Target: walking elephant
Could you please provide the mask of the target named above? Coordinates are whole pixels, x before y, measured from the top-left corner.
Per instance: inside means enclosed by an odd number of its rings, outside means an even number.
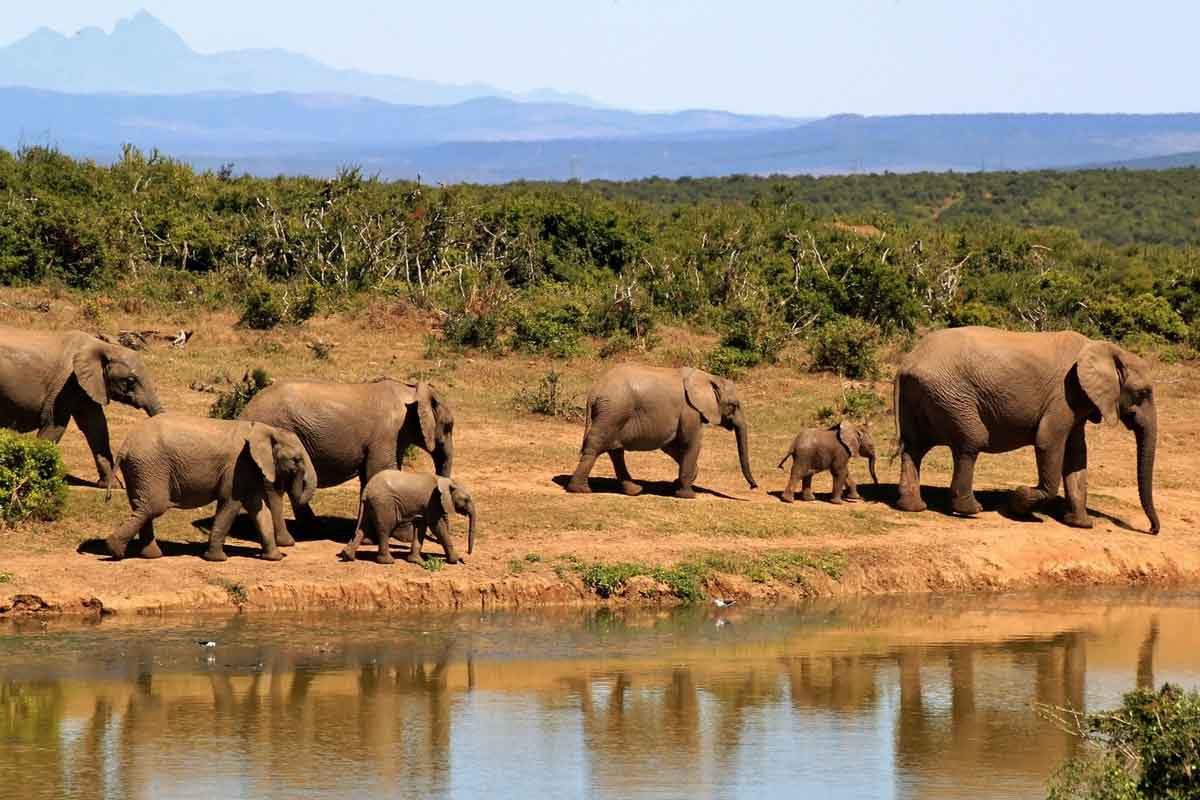
[[[81,331],[54,332],[36,331],[0,326],[0,426],[23,432],[36,430],[38,438],[58,442],[73,418],[91,449],[102,485],[110,485],[114,466],[104,406],[114,400],[144,411],[152,417],[162,410],[154,384],[140,356],[132,350],[105,342]]]
[[[153,521],[171,508],[198,508],[216,500],[217,508],[204,558],[210,561],[225,561],[223,542],[234,519],[243,509],[254,519],[262,541],[264,560],[277,561],[283,557],[276,546],[274,521],[282,520],[282,493],[286,492],[296,503],[307,504],[316,488],[316,475],[311,461],[295,434],[263,424],[169,414],[142,422],[129,433],[118,457],[132,513],[105,541],[113,558],[122,559],[133,536],[138,533],[141,557],[156,558],[162,554],[154,538]]]
[[[693,482],[696,478],[704,424],[715,423],[735,433],[742,474],[752,490],[758,488],[750,469],[748,450],[748,426],[732,381],[690,368],[671,369],[622,364],[600,376],[589,392],[586,423],[580,459],[566,490],[572,492],[589,492],[588,477],[596,459],[603,453],[608,453],[625,494],[634,496],[643,490],[633,480],[625,464],[625,450],[644,451],[660,449],[680,464],[675,495],[682,498],[694,498]]]
[[[1013,510],[1023,515],[1056,494],[1064,482],[1068,509],[1063,522],[1075,527],[1092,527],[1087,511],[1087,470],[1086,423],[1118,418],[1135,434],[1137,446],[1137,477],[1140,501],[1154,534],[1161,529],[1153,501],[1153,472],[1156,444],[1157,415],[1149,368],[1142,359],[1109,342],[1091,340],[1071,331],[1034,333],[1012,332],[983,327],[966,327],[939,331],[925,336],[905,359],[894,381],[894,404],[901,464],[899,508],[919,512],[926,507],[920,496],[920,464],[929,448],[949,445],[954,461],[951,489],[952,511],[971,516],[982,510],[973,494],[973,470],[978,453],[998,453],[1034,445],[1039,479],[1036,487],[1022,487],[1013,494]]]
[[[414,445],[431,454],[437,474],[449,478],[453,464],[453,416],[449,405],[428,382],[412,384],[382,379],[364,383],[342,383],[298,380],[277,382],[258,393],[246,406],[239,418],[260,422],[296,433],[312,460],[320,488],[332,487],[357,476],[361,488],[377,473],[385,469],[399,469],[407,446]],[[297,520],[310,531],[316,523],[307,501],[298,505],[292,500]],[[277,523],[276,536],[279,546],[288,547],[295,543],[280,519]]]
[[[858,427],[847,421],[824,430],[805,430],[797,434],[790,448],[778,464],[780,470],[790,457],[792,461],[790,474],[782,496],[783,502],[794,502],[794,493],[797,482],[802,482],[802,500],[811,501],[815,499],[812,489],[812,479],[817,472],[829,470],[834,478],[830,502],[837,504],[843,503],[843,491],[846,500],[857,501],[862,499],[849,470],[849,460],[857,455],[867,458],[869,472],[877,488],[879,482],[875,472],[876,454],[874,443],[868,430]]]
[[[389,539],[394,535],[412,543],[407,559],[411,563],[422,563],[422,546],[427,528],[444,549],[447,563],[456,564],[461,560],[450,536],[450,519],[455,512],[468,517],[468,554],[472,554],[476,528],[476,507],[471,493],[457,481],[425,473],[405,473],[390,469],[379,472],[369,480],[364,490],[355,532],[352,539],[338,555],[342,560],[353,561],[366,532],[370,531],[378,546],[377,563],[390,565],[394,560],[389,550]]]

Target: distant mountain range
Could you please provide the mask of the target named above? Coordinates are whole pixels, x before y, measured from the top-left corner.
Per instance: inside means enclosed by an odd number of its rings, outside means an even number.
[[[110,34],[96,27],[84,28],[70,37],[44,27],[0,50],[0,86],[23,86],[71,93],[124,92],[147,94],[180,94],[221,91],[244,93],[266,92],[331,93],[370,97],[394,103],[421,105],[445,105],[488,96],[535,102],[594,106],[599,104],[584,95],[540,89],[522,96],[480,83],[458,85],[332,68],[304,55],[277,49],[252,49],[205,54],[194,52],[180,35],[144,10],[130,18],[119,21]]]
[[[206,169],[232,162],[237,170],[257,174],[300,173],[327,175],[348,164],[391,178],[421,177],[430,182],[701,177],[734,174],[1016,170],[1104,165],[1155,168],[1198,163],[1200,151],[1200,114],[1000,114],[869,117],[848,114],[813,121],[702,110],[652,114],[600,107],[586,99],[549,92],[518,98],[486,85],[455,86],[331,69],[303,56],[270,49],[204,55],[193,52],[177,34],[144,12],[118,24],[111,34],[88,28],[69,38],[43,29],[0,51],[0,93],[0,147],[51,144],[72,155],[112,161],[124,143],[157,149]]]

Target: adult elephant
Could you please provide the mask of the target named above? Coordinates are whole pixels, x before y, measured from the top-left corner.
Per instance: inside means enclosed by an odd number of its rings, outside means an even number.
[[[247,405],[239,417],[244,420],[261,422],[296,433],[313,461],[319,488],[334,486],[358,476],[361,488],[376,474],[385,469],[400,469],[405,450],[412,444],[431,454],[437,475],[450,478],[453,464],[453,416],[449,405],[428,382],[402,383],[387,378],[365,383],[344,383],[294,380],[277,382],[258,393]],[[309,504],[292,505],[299,524],[311,530],[316,520]],[[295,542],[280,521],[275,536],[279,546],[291,546]]]
[[[580,459],[566,490],[572,492],[589,492],[588,477],[596,459],[603,453],[608,453],[625,494],[633,496],[641,493],[641,487],[632,480],[624,459],[625,450],[644,451],[660,449],[680,464],[675,495],[682,498],[694,498],[692,485],[697,473],[704,424],[715,423],[735,433],[742,473],[750,488],[757,488],[749,463],[746,420],[733,382],[692,368],[673,369],[623,364],[602,375],[589,392],[586,424]]]
[[[1064,523],[1084,529],[1093,525],[1087,513],[1087,458],[1085,424],[1118,417],[1135,435],[1137,446],[1137,476],[1140,502],[1155,535],[1161,526],[1153,502],[1153,472],[1156,444],[1157,416],[1149,368],[1142,359],[1109,342],[1091,340],[1075,332],[1016,333],[981,326],[942,330],[925,336],[905,359],[894,382],[895,415],[902,461],[899,508],[919,512],[927,507],[920,497],[920,463],[930,448],[948,444],[954,461],[951,495],[952,511],[969,516],[981,511],[972,489],[974,464],[979,453],[1000,453],[1031,445],[1035,447],[1039,481],[1037,487],[1022,487],[1013,494],[1013,511],[1026,515],[1038,504],[1055,496],[1064,481],[1068,508]]]
[[[59,442],[73,418],[91,449],[102,485],[109,485],[114,475],[114,464],[104,406],[114,400],[144,411],[152,417],[162,410],[154,384],[140,356],[132,350],[102,341],[82,331],[52,332],[0,327],[0,426],[24,432],[37,430],[37,438]]]

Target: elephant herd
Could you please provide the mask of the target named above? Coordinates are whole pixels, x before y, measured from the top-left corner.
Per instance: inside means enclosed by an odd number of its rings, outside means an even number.
[[[94,455],[101,482],[110,488],[119,469],[132,513],[105,541],[114,559],[125,557],[135,536],[138,556],[160,557],[153,521],[168,510],[217,504],[205,560],[224,561],[223,542],[236,516],[245,510],[255,521],[266,560],[281,560],[280,548],[295,544],[283,521],[283,495],[289,497],[299,526],[310,530],[317,523],[309,505],[316,489],[359,478],[360,498],[355,534],[339,555],[350,561],[368,531],[377,545],[379,563],[392,563],[388,542],[394,536],[410,544],[408,560],[418,562],[427,531],[444,549],[449,564],[462,560],[449,532],[454,513],[469,518],[468,555],[473,551],[477,513],[471,492],[452,476],[454,416],[448,403],[429,383],[289,381],[275,383],[256,394],[236,421],[164,414],[153,383],[138,353],[79,332],[55,333],[0,327],[0,425],[57,442],[74,419]],[[979,453],[999,453],[1034,446],[1039,483],[1013,492],[1013,512],[1026,515],[1065,486],[1068,525],[1088,528],[1086,424],[1116,417],[1136,434],[1138,494],[1154,534],[1161,528],[1152,498],[1157,418],[1150,373],[1145,361],[1115,345],[1070,332],[1025,333],[970,326],[927,334],[905,358],[894,379],[894,411],[901,468],[898,509],[921,512],[920,465],[931,447],[948,446],[954,459],[949,502],[954,513],[971,517],[982,510],[973,493],[973,468]],[[607,452],[625,495],[641,493],[625,462],[625,451],[661,450],[677,461],[676,497],[693,498],[704,425],[717,424],[735,434],[741,472],[751,489],[758,488],[750,467],[748,420],[732,381],[692,368],[669,369],[627,364],[606,371],[590,389],[580,458],[566,491],[589,492],[588,477],[598,456]],[[832,503],[861,499],[847,465],[852,456],[864,456],[877,485],[875,445],[867,431],[844,422],[827,430],[801,430],[778,466],[793,462],[782,500],[792,502],[799,481],[803,500],[812,500],[812,476],[827,469],[833,475]],[[150,416],[135,426],[114,460],[103,407],[112,399],[142,410]],[[436,475],[400,472],[404,453],[411,445],[427,451],[433,459]]]

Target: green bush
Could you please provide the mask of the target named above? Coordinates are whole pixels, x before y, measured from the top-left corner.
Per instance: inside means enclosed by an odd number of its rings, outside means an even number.
[[[256,368],[246,372],[241,380],[232,386],[228,392],[221,393],[211,407],[209,413],[209,417],[223,419],[237,419],[245,407],[256,394],[271,384],[272,380],[264,368]]]
[[[723,332],[721,342],[722,348],[740,351],[747,366],[755,366],[761,363],[775,363],[782,349],[790,337],[791,329],[765,302],[754,302],[740,301],[726,309],[720,322]]]
[[[531,354],[545,354],[557,358],[567,358],[578,355],[582,352],[580,325],[581,320],[576,309],[563,307],[523,309],[517,314],[511,343],[514,349]]]
[[[67,492],[62,461],[56,444],[0,429],[0,528],[29,520],[51,521],[57,519],[65,503]]]
[[[757,364],[758,360],[754,355],[743,350],[725,346],[720,346],[709,352],[705,359],[705,369],[712,374],[733,378],[738,377],[741,373]]]
[[[811,360],[810,368],[814,371],[830,371],[851,379],[873,379],[879,375],[877,356],[879,345],[879,332],[873,325],[856,318],[842,317],[837,318],[814,330],[810,335],[808,342]]]
[[[1170,800],[1197,800],[1200,796],[1200,693],[1165,684],[1160,691],[1138,689],[1125,695],[1119,708],[1114,711],[1085,715],[1066,709],[1041,706],[1041,712],[1083,738],[1092,746],[1064,764],[1050,782],[1048,796],[1052,800],[1137,800],[1155,798]]]
[[[822,425],[829,425],[844,419],[863,422],[877,415],[887,407],[887,401],[870,387],[857,387],[844,390],[843,395],[835,406],[822,406],[815,413],[816,421]]]
[[[577,401],[575,396],[568,394],[562,383],[562,374],[550,369],[532,389],[522,388],[513,399],[516,407],[534,414],[572,420],[583,420],[586,411]]]
[[[1178,342],[1187,338],[1189,333],[1188,325],[1166,299],[1150,293],[1143,293],[1128,299],[1110,295],[1092,306],[1090,316],[1093,323],[1102,335],[1113,340],[1125,340],[1138,335],[1149,335],[1170,342]]]
[[[460,350],[470,348],[485,350],[496,350],[499,344],[500,318],[495,313],[481,314],[464,311],[454,311],[447,314],[442,324],[442,341],[453,348]]]
[[[239,324],[257,330],[270,330],[279,325],[283,320],[284,313],[282,304],[276,292],[271,285],[263,281],[259,281],[247,288],[243,303],[243,313]]]

